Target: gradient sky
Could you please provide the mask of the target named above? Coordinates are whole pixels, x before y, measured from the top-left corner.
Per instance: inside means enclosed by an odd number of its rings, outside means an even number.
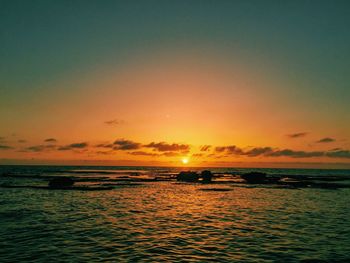
[[[125,1],[0,1],[0,163],[52,163],[134,165],[181,165],[182,158],[188,158],[190,166],[237,166],[350,167],[350,87],[350,30],[350,1]]]

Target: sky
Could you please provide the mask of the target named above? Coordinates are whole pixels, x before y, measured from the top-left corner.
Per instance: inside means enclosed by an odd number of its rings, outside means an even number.
[[[349,1],[198,1],[194,0],[182,1],[159,0],[141,1],[15,1],[0,0],[0,164],[76,164],[194,166],[297,167],[350,168],[350,87],[350,32]]]

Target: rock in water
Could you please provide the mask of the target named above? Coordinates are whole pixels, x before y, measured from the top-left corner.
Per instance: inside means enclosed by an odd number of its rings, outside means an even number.
[[[212,179],[213,175],[212,175],[211,171],[207,170],[205,170],[201,172],[202,182],[205,183],[210,183]]]
[[[241,175],[241,178],[245,180],[246,182],[251,183],[265,183],[267,178],[265,173],[257,172],[251,172],[249,173],[248,173]]]
[[[48,184],[49,188],[56,189],[61,189],[68,188],[72,186],[73,186],[74,182],[70,177],[57,177],[52,179],[51,179]]]
[[[177,176],[177,181],[192,182],[197,182],[199,178],[198,174],[195,172],[187,171],[184,171],[180,172]]]

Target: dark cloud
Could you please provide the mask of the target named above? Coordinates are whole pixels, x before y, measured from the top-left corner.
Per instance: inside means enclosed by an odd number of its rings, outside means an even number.
[[[107,121],[104,122],[105,124],[113,126],[116,125],[124,124],[126,122],[123,120],[118,119],[115,119]]]
[[[225,153],[230,154],[240,155],[244,154],[243,150],[240,148],[234,145],[229,145],[231,146],[221,146],[215,147],[215,152],[221,153]]]
[[[84,142],[80,142],[82,143],[75,143],[64,146],[62,146],[57,149],[60,151],[70,150],[79,149],[83,149],[88,147],[88,143]]]
[[[142,146],[141,144],[130,140],[121,139],[117,139],[113,144],[113,149],[116,150],[136,150],[141,148]]]
[[[220,146],[215,148],[215,153],[207,155],[207,157],[222,158],[228,157],[231,155],[242,155],[250,157],[264,156],[265,157],[281,157],[302,158],[322,157],[341,158],[350,158],[350,151],[337,148],[330,151],[299,151],[288,149],[274,149],[271,147],[256,147],[245,151],[235,146]]]
[[[264,154],[265,156],[274,157],[281,157],[286,156],[284,157],[301,158],[320,157],[325,155],[325,153],[320,151],[313,151],[309,152],[305,151],[296,151],[289,149],[286,149],[282,150],[275,150],[271,152]]]
[[[341,148],[334,148],[330,150],[328,151],[338,151],[343,149]]]
[[[169,144],[164,142],[154,143],[156,142],[151,142],[151,143],[144,145],[144,147],[151,148],[156,151],[164,152],[177,151],[182,151],[183,153],[189,151],[190,149],[190,145],[184,144],[176,144],[178,143]]]
[[[268,154],[273,152],[273,149],[270,147],[256,147],[254,148],[242,153],[244,155],[246,155],[250,157],[254,157]]]
[[[292,138],[297,138],[304,137],[309,133],[305,132],[300,132],[298,133],[288,134],[287,137]]]
[[[44,142],[53,143],[57,142],[58,141],[54,138],[47,138],[49,139],[45,139]]]
[[[210,150],[212,146],[210,145],[204,145],[200,147],[200,151],[205,152],[205,151],[209,151]]]
[[[348,150],[337,150],[335,151],[331,151],[326,153],[326,156],[332,158],[349,158],[350,160],[350,151]]]
[[[323,138],[316,142],[319,143],[328,143],[336,141],[335,140],[335,139],[328,137],[324,137],[326,138]]]
[[[13,147],[5,145],[0,145],[0,150],[6,150],[15,149]]]
[[[20,139],[16,142],[21,143],[26,143],[28,141],[21,139]]]
[[[203,155],[203,153],[195,153],[197,154],[192,154],[193,157],[202,157]]]
[[[106,144],[99,144],[94,147],[103,148],[112,148],[115,146],[112,144],[104,143]]]
[[[26,152],[43,152],[48,150],[52,150],[56,148],[54,145],[36,145],[34,146],[27,147],[23,150]]]

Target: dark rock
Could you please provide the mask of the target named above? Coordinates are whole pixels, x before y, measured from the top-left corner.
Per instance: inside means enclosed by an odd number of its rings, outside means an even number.
[[[187,171],[184,171],[180,172],[177,176],[177,181],[192,182],[197,182],[199,178],[199,175],[195,172]]]
[[[207,170],[205,170],[201,172],[202,182],[205,183],[210,183],[212,179],[213,175],[211,172],[212,171]]]
[[[70,177],[57,177],[52,179],[51,179],[48,184],[49,188],[57,189],[61,189],[68,188],[72,186],[73,186],[74,182]]]
[[[241,175],[241,178],[245,180],[248,183],[265,183],[267,182],[267,178],[265,173],[257,172],[251,172],[249,173],[248,173]]]

